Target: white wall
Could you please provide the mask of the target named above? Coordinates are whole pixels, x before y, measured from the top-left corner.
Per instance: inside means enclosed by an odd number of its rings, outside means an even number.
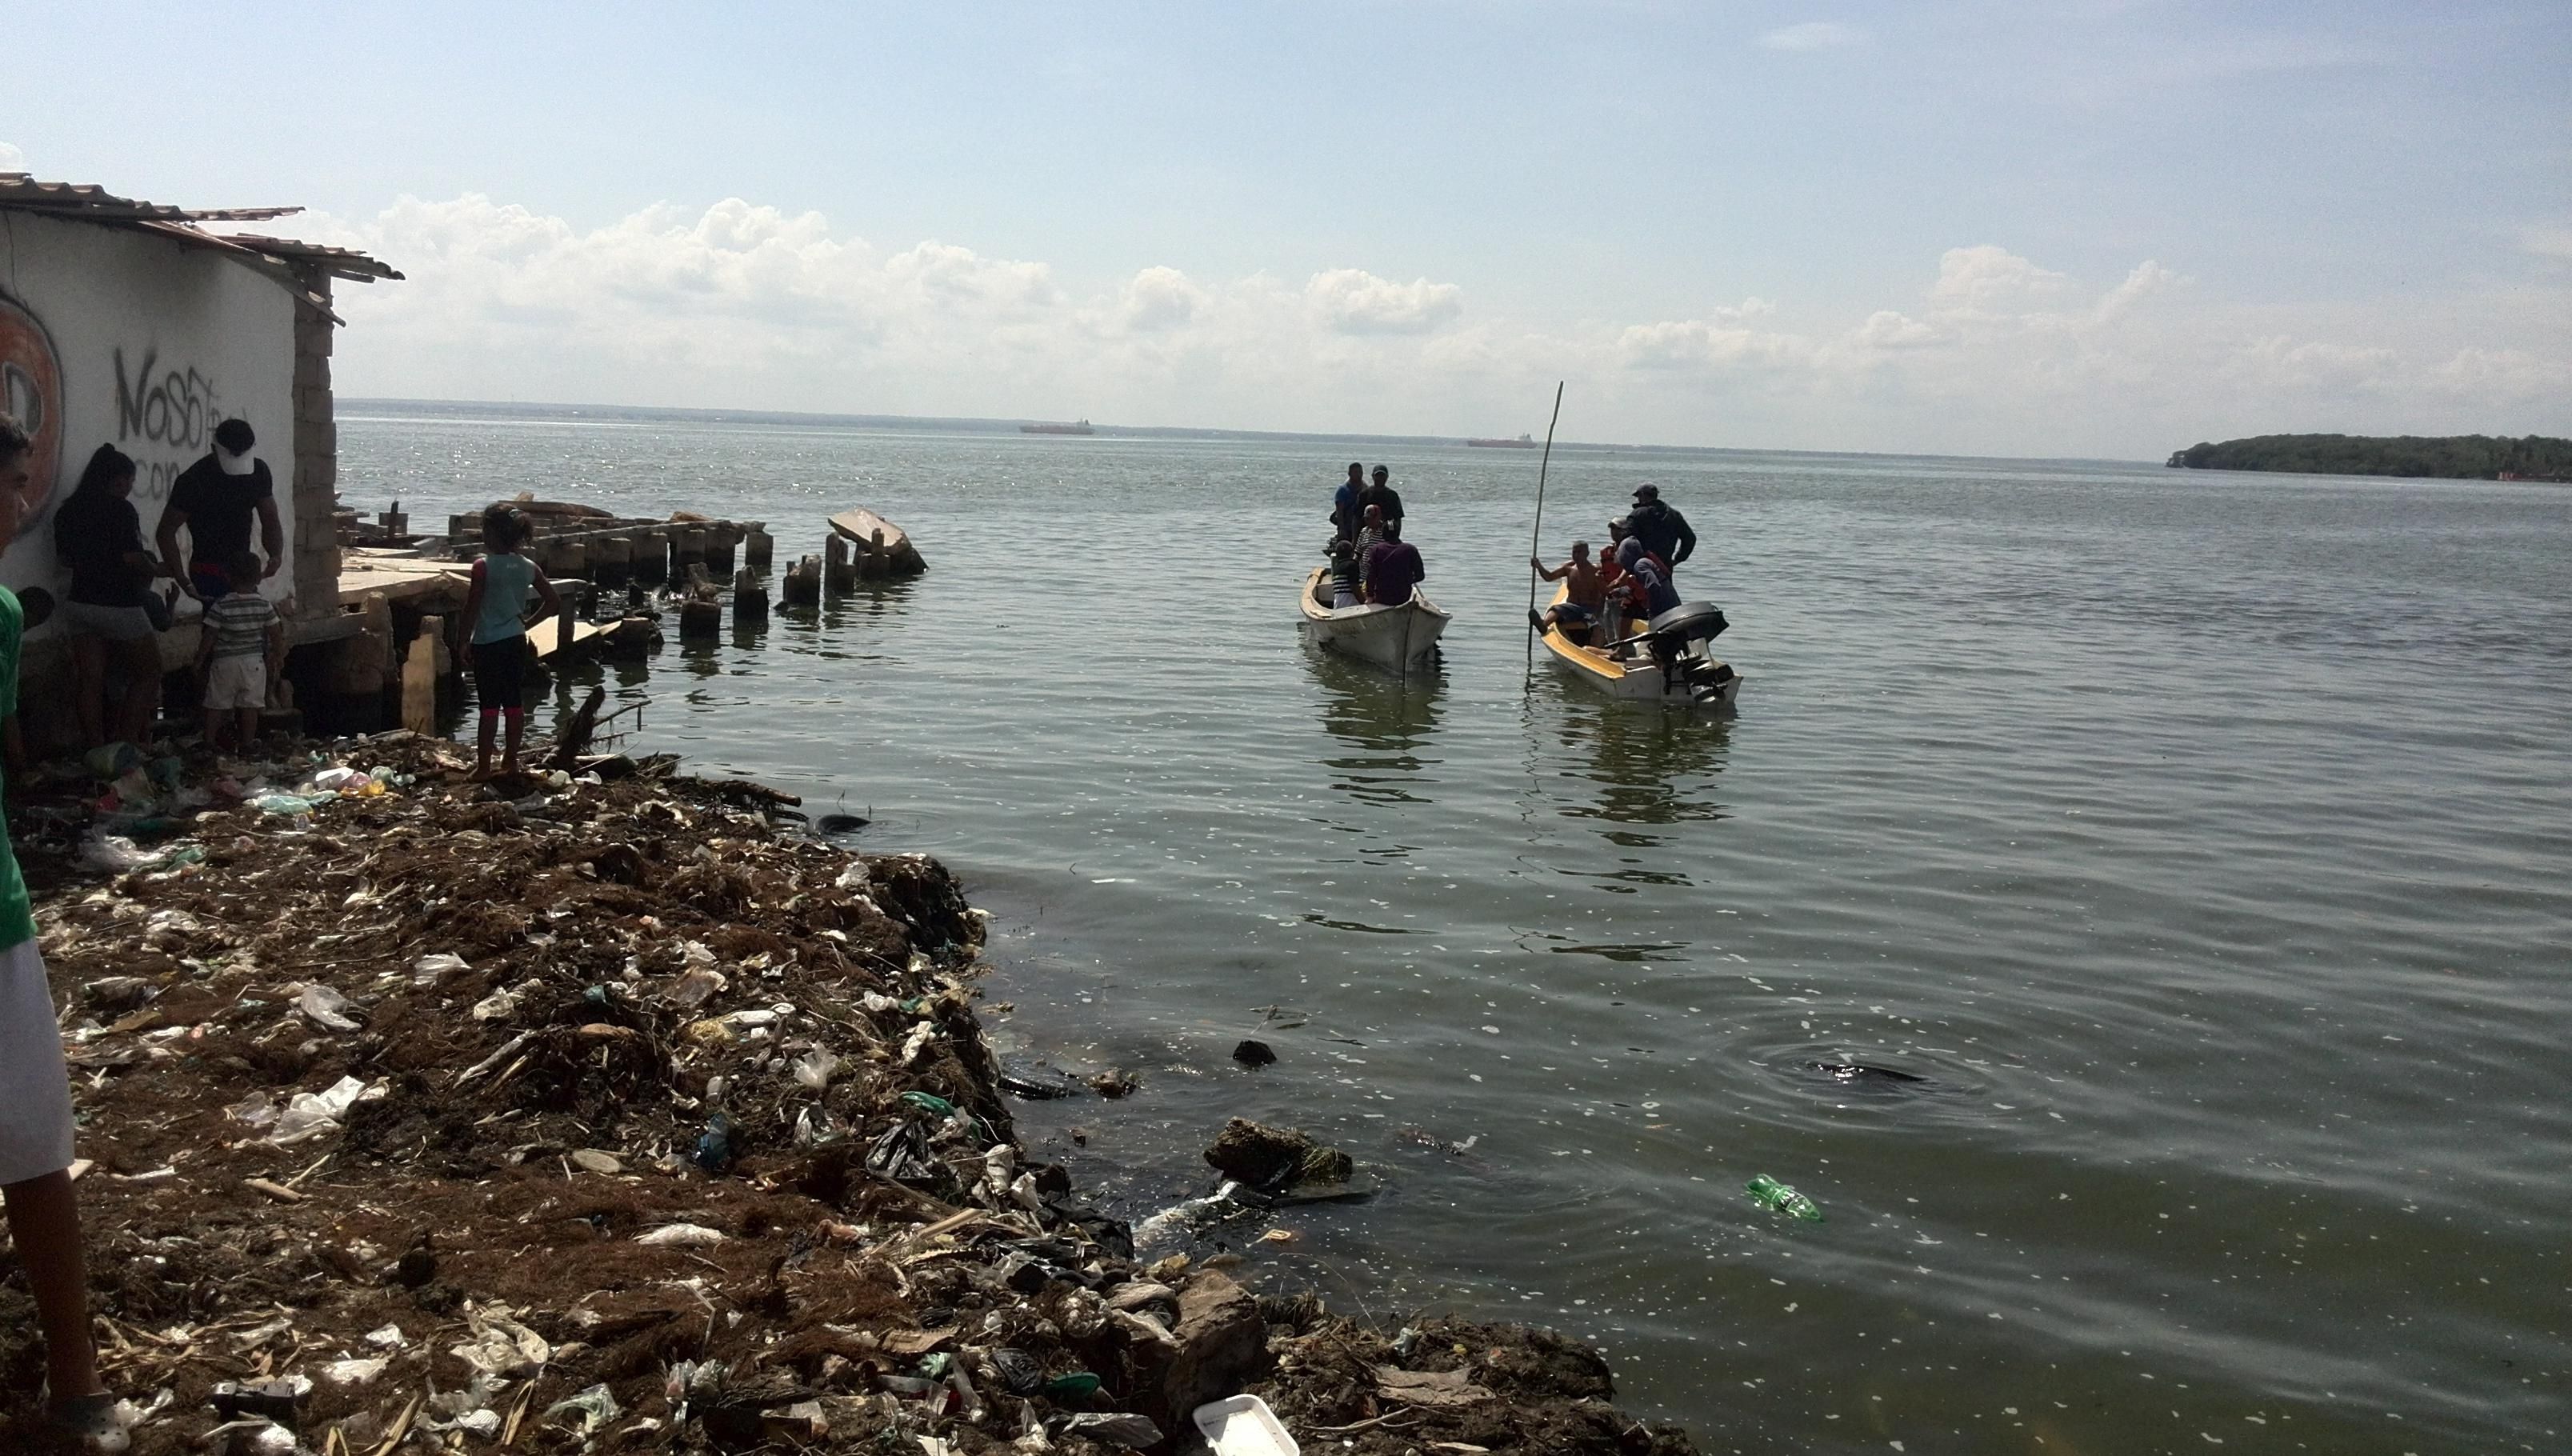
[[[13,411],[25,411],[30,393],[43,394],[47,344],[59,381],[59,428],[46,431],[52,444],[54,479],[0,563],[0,581],[17,590],[40,585],[61,598],[68,574],[57,564],[52,535],[53,508],[69,493],[95,446],[112,442],[138,462],[134,499],[148,543],[175,476],[210,449],[213,425],[236,414],[251,421],[276,482],[289,562],[294,548],[294,303],[285,285],[216,251],[148,233],[0,210],[0,373]],[[272,578],[265,589],[276,598],[290,590],[291,568]],[[53,636],[59,619],[30,637]]]

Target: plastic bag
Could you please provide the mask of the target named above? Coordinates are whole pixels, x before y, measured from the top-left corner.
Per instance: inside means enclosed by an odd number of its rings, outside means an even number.
[[[317,1025],[333,1032],[347,1033],[359,1030],[359,1023],[346,1014],[352,1005],[345,996],[333,988],[318,983],[306,985],[298,998],[298,1007],[302,1014]]]
[[[842,1059],[826,1049],[816,1048],[795,1061],[791,1070],[796,1081],[808,1090],[818,1092],[825,1092],[842,1067]]]
[[[692,965],[669,985],[664,994],[665,998],[678,1007],[689,1009],[698,1007],[726,988],[728,981],[721,973],[706,966]]]
[[[434,953],[419,956],[412,965],[412,985],[428,985],[447,975],[468,971],[470,967],[461,957],[448,953]]]
[[[81,853],[81,862],[88,867],[115,873],[124,873],[158,866],[163,858],[160,853],[142,850],[131,839],[115,835],[98,835],[84,843]]]
[[[347,1110],[367,1093],[368,1087],[353,1077],[345,1077],[322,1093],[298,1093],[280,1114],[268,1140],[279,1145],[290,1145],[337,1130]]]

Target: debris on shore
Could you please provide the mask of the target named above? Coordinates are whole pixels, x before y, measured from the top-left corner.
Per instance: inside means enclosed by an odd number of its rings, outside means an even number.
[[[449,1451],[1162,1452],[1189,1449],[1197,1404],[1261,1394],[1309,1450],[1685,1454],[1686,1438],[1615,1413],[1604,1362],[1586,1347],[1536,1330],[1434,1321],[1387,1333],[1177,1256],[1139,1263],[1127,1226],[1079,1201],[1063,1168],[1025,1158],[971,1001],[983,926],[944,867],[922,855],[857,854],[774,821],[783,796],[686,777],[671,759],[593,759],[584,771],[472,784],[455,745],[405,733],[326,745],[269,769],[266,794],[242,765],[193,764],[165,774],[188,807],[156,848],[99,853],[70,796],[39,802],[26,860],[73,1066],[95,1313],[110,1383],[142,1413],[133,1450],[372,1456]],[[0,1263],[0,1412],[35,1411],[41,1369],[23,1275]],[[1348,1173],[1346,1155],[1238,1122],[1223,1137],[1300,1175]],[[0,1415],[0,1448],[50,1450],[28,1416]]]

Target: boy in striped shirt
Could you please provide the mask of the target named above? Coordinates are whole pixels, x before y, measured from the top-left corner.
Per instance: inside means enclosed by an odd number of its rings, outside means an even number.
[[[285,661],[285,625],[274,607],[258,590],[263,568],[257,555],[245,549],[223,565],[235,587],[205,605],[197,667],[204,684],[204,736],[209,749],[216,747],[227,714],[232,715],[237,732],[236,750],[246,750],[258,736],[261,716]]]

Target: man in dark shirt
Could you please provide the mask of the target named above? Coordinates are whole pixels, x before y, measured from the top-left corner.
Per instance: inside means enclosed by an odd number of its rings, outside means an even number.
[[[1389,536],[1400,537],[1403,533],[1403,504],[1400,496],[1388,483],[1389,472],[1386,466],[1380,464],[1373,467],[1371,483],[1359,493],[1358,502],[1361,516],[1368,505],[1380,507]]]
[[[1363,464],[1351,461],[1347,470],[1347,479],[1336,489],[1331,517],[1335,535],[1354,539],[1363,521],[1360,500],[1366,485]]]
[[[1680,513],[1660,500],[1657,485],[1647,483],[1638,487],[1633,496],[1634,505],[1626,518],[1632,535],[1642,542],[1644,549],[1672,568],[1686,560],[1695,548],[1696,536]]]
[[[256,589],[257,582],[232,583],[223,564],[251,546],[251,519],[257,514],[265,562],[262,580],[280,570],[284,556],[284,534],[269,464],[250,455],[256,438],[248,421],[232,417],[214,429],[214,448],[177,477],[160,519],[156,539],[167,570],[201,600],[231,588]],[[190,548],[183,562],[178,542],[181,528],[189,530]]]
[[[1395,537],[1389,537],[1371,546],[1366,560],[1365,585],[1369,602],[1378,605],[1400,605],[1409,601],[1417,584],[1425,578],[1425,566],[1416,547]]]

